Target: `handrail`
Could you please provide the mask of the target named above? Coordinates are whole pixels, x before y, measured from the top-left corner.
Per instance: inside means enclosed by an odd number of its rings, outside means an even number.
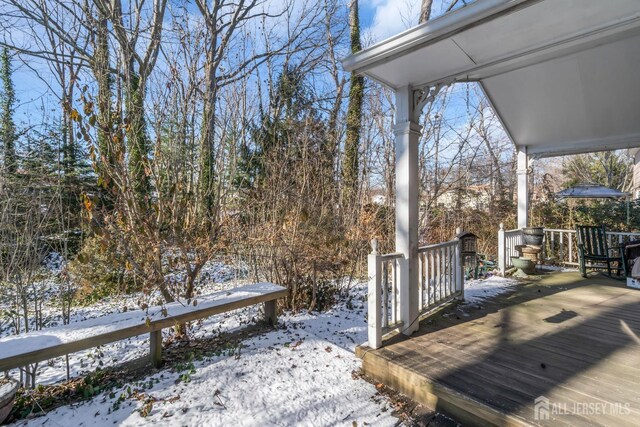
[[[464,278],[463,263],[459,239],[449,241],[423,246],[418,249],[418,257],[420,262],[419,291],[419,311],[423,313],[431,310],[436,306],[455,297],[462,297],[464,292]]]
[[[515,246],[523,244],[523,238],[521,229],[504,230],[504,226],[501,222],[498,234],[498,268],[500,273],[504,275],[507,269],[512,266],[511,257],[519,255],[515,248]]]
[[[368,346],[375,349],[381,347],[383,334],[392,330],[402,329],[403,323],[400,313],[402,295],[399,291],[399,269],[409,268],[405,258],[405,254],[398,252],[380,255],[377,251],[377,242],[374,238],[372,242],[372,251],[368,256],[368,274],[369,278],[368,293]],[[417,284],[418,288],[418,301],[409,301],[409,304],[418,304],[417,312],[421,314],[456,297],[462,297],[464,276],[462,264],[460,242],[456,240],[429,245],[418,248],[418,263],[419,271]],[[413,322],[419,319],[408,319],[407,322]]]
[[[404,255],[402,253],[396,252],[395,253],[391,253],[387,254],[379,255],[380,260],[384,262],[385,261],[391,261],[395,259],[399,259],[404,257]]]
[[[371,241],[372,252],[368,257],[369,282],[368,289],[368,343],[371,348],[380,348],[382,341],[382,333],[390,328],[397,327],[400,323],[400,307],[398,283],[398,271],[399,265],[398,261],[404,258],[404,254],[399,252],[384,254],[377,254],[378,243],[376,239]]]
[[[640,237],[640,232],[616,232],[606,231],[606,234],[610,235],[621,236],[636,236]]]
[[[445,242],[427,245],[419,247],[418,250],[419,253],[426,252],[430,250],[439,248],[443,247],[454,246],[458,244],[458,240],[453,240],[451,241]]]
[[[610,231],[606,231],[606,234],[617,235],[629,236],[631,235],[636,236],[640,236],[640,232],[630,232]],[[546,232],[557,232],[574,233],[577,231],[574,229],[560,229],[544,228],[545,233]],[[519,229],[515,229],[513,230],[509,230],[512,231],[520,231]]]

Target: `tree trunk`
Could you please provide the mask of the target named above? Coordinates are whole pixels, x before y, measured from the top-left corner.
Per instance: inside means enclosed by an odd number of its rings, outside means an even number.
[[[142,202],[149,194],[151,185],[148,170],[149,143],[146,131],[146,126],[144,108],[144,98],[145,82],[135,71],[130,71],[127,77],[127,92],[126,96],[127,108],[127,116],[126,131],[129,154],[129,173],[132,180],[132,184],[136,195]]]
[[[422,0],[419,21],[420,25],[421,24],[428,21],[430,18],[432,8],[432,4],[433,0]]]
[[[112,79],[109,66],[109,47],[107,22],[107,18],[99,12],[99,16],[95,21],[95,27],[93,71],[97,84],[97,139],[100,158],[96,161],[99,180],[104,187],[108,188],[108,183],[106,179],[105,169],[110,169],[115,165],[116,149],[114,142],[110,140],[112,129]]]
[[[15,105],[15,92],[12,80],[11,60],[10,59],[8,49],[4,47],[0,60],[0,78],[2,81],[1,111],[0,136],[4,151],[4,166],[7,172],[11,174],[15,173],[17,169],[17,161],[15,145],[16,141],[16,131],[13,116]]]
[[[207,73],[207,80],[208,84],[207,93],[205,104],[203,134],[201,146],[201,172],[200,183],[202,208],[202,213],[212,219],[216,216],[215,189],[215,160],[214,156],[215,150],[215,109],[217,98],[215,83],[215,70],[209,69]]]
[[[361,132],[363,95],[364,95],[364,77],[352,72],[347,115],[347,126],[342,173],[344,189],[343,194],[343,207],[352,209],[355,203],[359,185],[359,143]],[[358,6],[358,0],[351,0],[350,5],[349,23],[350,29],[351,51],[355,53],[361,50],[359,17]]]

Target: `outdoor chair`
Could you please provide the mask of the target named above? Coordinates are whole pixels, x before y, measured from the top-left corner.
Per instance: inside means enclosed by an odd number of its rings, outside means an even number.
[[[580,270],[583,277],[586,277],[586,269],[606,269],[610,277],[613,269],[619,275],[624,269],[622,252],[621,248],[609,248],[608,246],[605,228],[603,225],[599,226],[583,226],[577,225],[577,236]]]
[[[640,258],[640,240],[635,240],[625,243],[623,246],[624,250],[621,251],[622,255],[624,271],[626,277],[631,277],[631,272],[633,264],[636,259]]]

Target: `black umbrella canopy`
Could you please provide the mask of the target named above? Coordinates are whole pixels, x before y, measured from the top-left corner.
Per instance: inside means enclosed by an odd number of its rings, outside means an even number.
[[[556,193],[556,197],[559,199],[576,198],[604,198],[609,199],[624,198],[629,196],[629,194],[621,191],[597,184],[580,184],[575,186],[565,189]]]

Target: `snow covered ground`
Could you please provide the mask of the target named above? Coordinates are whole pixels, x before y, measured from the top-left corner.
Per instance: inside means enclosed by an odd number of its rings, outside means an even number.
[[[138,383],[125,384],[122,388],[96,396],[89,402],[59,408],[41,417],[15,423],[21,425],[68,426],[71,419],[74,425],[141,425],[161,423],[165,425],[283,425],[379,425],[395,425],[398,420],[391,415],[390,402],[378,395],[374,386],[354,375],[361,365],[354,353],[355,345],[366,341],[366,285],[357,285],[351,299],[340,302],[330,312],[281,315],[281,328],[245,340],[239,348],[179,367],[167,363],[165,369]],[[72,375],[93,370],[102,362],[106,365],[145,356],[148,351],[148,337],[142,336],[71,356]],[[193,326],[193,337],[211,337],[221,332],[233,331],[261,317],[260,307],[249,307],[234,312],[212,317]],[[39,382],[49,383],[65,379],[64,359],[60,358],[40,367]],[[113,305],[108,310],[104,301],[92,311],[88,307],[73,319],[90,317],[97,312],[119,311]],[[232,281],[214,286],[218,288],[235,286]],[[115,306],[123,306],[120,300]]]
[[[76,353],[70,355],[70,375],[74,377],[92,371],[101,366],[107,366],[117,363],[127,362],[147,355],[149,350],[149,340],[147,335],[123,340],[115,343]],[[141,300],[150,300],[154,297],[142,297],[138,294],[111,296],[89,306],[73,308],[70,320],[71,324],[111,314],[139,310]],[[205,295],[244,284],[246,280],[238,279],[237,269],[220,262],[209,262],[202,270],[199,287],[199,295]],[[248,315],[245,310],[235,313],[227,313],[209,318],[205,323],[194,323],[194,334],[220,332],[234,330],[252,321],[258,312]],[[64,358],[56,358],[38,366],[37,380],[38,384],[49,384],[66,380],[66,364]],[[61,326],[63,322],[60,310],[47,304],[44,308],[43,315],[47,327]],[[57,295],[57,283],[52,277],[36,284],[52,297]],[[45,267],[54,275],[59,273],[63,262],[54,255],[46,263]],[[8,317],[0,318],[0,337],[6,337],[14,332]],[[9,309],[0,302],[0,313]]]
[[[374,386],[355,375],[361,364],[354,354],[355,345],[366,341],[366,284],[359,284],[352,288],[351,296],[324,313],[286,313],[280,317],[280,328],[244,340],[240,346],[191,363],[178,365],[167,360],[165,369],[148,377],[142,381],[125,384],[119,389],[98,395],[88,402],[61,407],[41,417],[20,421],[16,425],[45,426],[130,425],[205,425],[278,426],[301,425],[317,426],[340,425],[395,425],[399,420],[391,415],[392,403],[377,393]],[[70,355],[71,376],[93,371],[100,366],[106,366],[148,356],[148,336],[141,336]],[[191,334],[195,338],[212,338],[223,332],[232,332],[262,317],[261,308],[255,306],[215,316],[193,324]],[[494,276],[485,280],[473,280],[465,283],[465,298],[468,303],[475,303],[513,289],[517,281]],[[135,309],[137,296],[104,300],[97,304],[76,310],[72,318],[73,322],[121,311]],[[64,380],[66,371],[63,357],[39,366],[38,383],[51,383]],[[230,281],[230,274],[212,275],[212,279],[223,282],[204,285],[203,294],[237,286],[239,281]],[[225,271],[218,265],[210,269]]]
[[[550,271],[569,272],[574,272],[579,271],[577,267],[572,267],[556,266],[543,264],[536,267],[537,268],[544,271]]]
[[[517,280],[506,278],[499,276],[491,276],[485,279],[478,279],[465,281],[464,286],[465,303],[470,304],[479,303],[486,299],[514,290],[514,287],[519,283]]]

